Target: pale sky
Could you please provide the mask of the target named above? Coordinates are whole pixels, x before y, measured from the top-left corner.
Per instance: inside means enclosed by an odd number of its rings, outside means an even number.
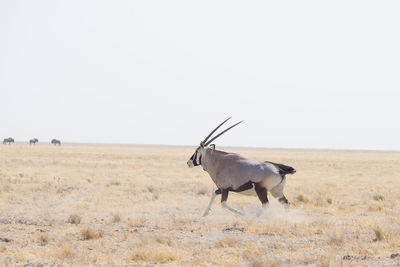
[[[169,1],[0,1],[0,138],[12,137],[20,142],[35,137],[44,142],[54,138],[67,142],[186,145],[196,146],[216,125],[229,116],[233,116],[231,124],[240,120],[246,121],[217,140],[216,145],[233,146],[286,148],[378,149],[400,150],[400,1]]]

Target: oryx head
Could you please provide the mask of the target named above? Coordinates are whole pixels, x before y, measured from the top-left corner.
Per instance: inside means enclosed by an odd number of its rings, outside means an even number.
[[[191,168],[195,166],[201,165],[201,160],[204,148],[209,147],[213,147],[214,150],[216,145],[212,144],[210,146],[210,143],[223,134],[229,130],[242,122],[242,121],[239,122],[228,128],[217,135],[210,140],[208,140],[214,133],[216,131],[227,121],[232,117],[230,117],[224,121],[220,124],[202,141],[200,143],[199,147],[197,147],[194,153],[191,157],[187,162],[188,166]]]

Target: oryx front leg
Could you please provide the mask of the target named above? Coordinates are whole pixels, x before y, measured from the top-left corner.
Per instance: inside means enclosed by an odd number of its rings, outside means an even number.
[[[226,201],[227,201],[229,190],[227,189],[222,189],[221,194],[222,194],[221,197],[221,203],[222,207],[227,209],[239,215],[245,215],[240,211],[239,211],[227,205]]]
[[[208,214],[210,210],[216,195],[216,190],[213,189],[212,192],[211,198],[209,203],[207,207],[202,216],[204,217],[204,216],[208,215]]]

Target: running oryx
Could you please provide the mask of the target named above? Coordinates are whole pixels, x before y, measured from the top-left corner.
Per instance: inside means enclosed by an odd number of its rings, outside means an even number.
[[[52,139],[51,144],[56,145],[62,146],[61,145],[61,141],[56,139]]]
[[[3,141],[3,144],[9,144],[14,143],[14,139],[10,137],[9,138],[5,138]]]
[[[39,140],[36,138],[32,138],[34,139],[30,139],[29,142],[30,145],[38,143]]]
[[[200,146],[196,150],[187,163],[189,167],[201,165],[206,172],[208,173],[218,189],[212,192],[211,200],[203,215],[206,216],[211,208],[213,202],[216,195],[221,194],[221,203],[223,207],[238,214],[242,214],[241,212],[228,206],[226,203],[229,191],[247,194],[254,191],[248,191],[254,187],[256,193],[264,208],[268,203],[267,191],[268,191],[283,204],[290,204],[283,193],[286,180],[285,174],[292,174],[296,172],[292,167],[267,161],[263,162],[247,159],[237,154],[216,150],[215,145],[210,143],[227,131],[239,124],[241,121],[228,128],[217,135],[210,140],[208,140],[224,123],[231,118],[228,118],[215,128],[204,140],[200,142]]]

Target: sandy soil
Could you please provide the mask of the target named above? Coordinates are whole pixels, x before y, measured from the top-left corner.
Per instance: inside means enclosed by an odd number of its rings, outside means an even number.
[[[286,210],[270,196],[271,205],[261,216],[257,216],[261,208],[258,198],[231,193],[227,202],[232,206],[242,210],[247,214],[241,217],[222,208],[217,199],[208,217],[200,217],[208,202],[213,184],[207,173],[200,168],[188,169],[186,162],[195,148],[94,145],[67,145],[60,146],[15,144],[0,146],[0,266],[60,266],[64,265],[119,266],[139,264],[144,265],[193,266],[297,266],[301,265],[330,266],[352,265],[383,266],[400,265],[400,152],[323,151],[226,148],[226,151],[238,153],[253,159],[279,162],[296,167],[297,173],[288,177],[285,193],[293,205]]]

